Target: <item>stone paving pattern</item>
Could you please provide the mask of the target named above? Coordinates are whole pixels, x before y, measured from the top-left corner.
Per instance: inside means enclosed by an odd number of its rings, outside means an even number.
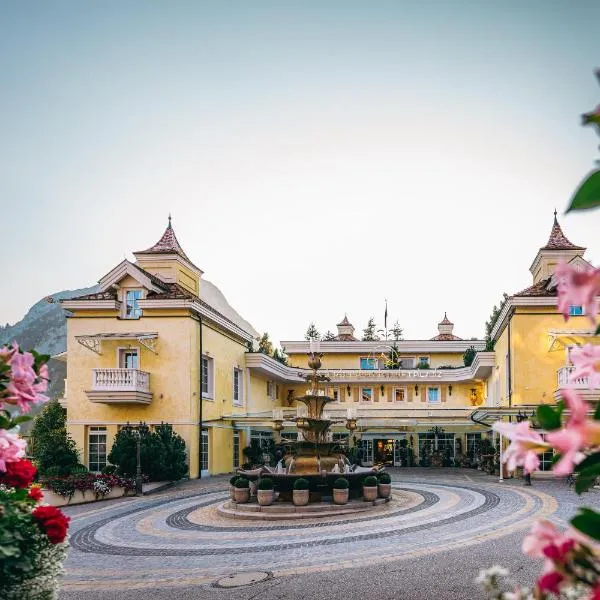
[[[548,518],[563,526],[580,500],[564,481],[534,480],[533,487],[524,487],[522,480],[499,481],[474,470],[432,469],[390,469],[394,482],[394,500],[367,513],[345,514],[329,519],[310,518],[299,521],[244,521],[223,517],[217,510],[229,497],[228,478],[223,477],[185,483],[152,496],[114,500],[92,505],[67,507],[66,511],[72,518],[70,552],[60,598],[73,599],[188,598],[309,598],[312,589],[316,598],[355,598],[375,595],[379,598],[463,598],[482,597],[472,582],[480,567],[499,563],[513,569],[524,582],[534,577],[540,566],[520,553],[521,539],[535,518]],[[223,589],[212,586],[221,577],[247,572],[266,572],[270,578],[247,587]],[[584,497],[588,505],[600,507],[600,492],[594,491]]]

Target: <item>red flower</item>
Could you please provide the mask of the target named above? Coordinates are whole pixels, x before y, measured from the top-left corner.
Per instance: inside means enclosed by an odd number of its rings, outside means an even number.
[[[23,459],[20,460],[6,463],[6,472],[0,472],[0,483],[10,487],[21,488],[27,488],[32,482],[37,470],[30,461]]]
[[[50,542],[54,544],[60,543],[65,540],[70,519],[63,514],[60,510],[52,506],[38,506],[32,511],[32,515],[37,522],[40,528],[45,532],[48,537]]]
[[[43,494],[40,487],[36,486],[34,486],[29,489],[28,496],[30,498],[37,502],[38,502],[43,498]]]
[[[564,579],[563,575],[555,571],[550,571],[552,572],[547,573],[539,578],[537,583],[540,591],[544,592],[546,591],[551,592],[557,595],[560,593],[560,585]]]

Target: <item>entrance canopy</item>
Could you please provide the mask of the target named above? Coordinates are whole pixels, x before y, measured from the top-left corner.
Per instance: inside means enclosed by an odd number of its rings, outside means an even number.
[[[102,346],[101,342],[105,340],[109,341],[130,340],[134,340],[155,354],[158,354],[156,347],[156,341],[158,337],[158,332],[116,332],[112,333],[100,333],[89,335],[76,336],[76,340],[84,347],[100,355],[102,354]]]

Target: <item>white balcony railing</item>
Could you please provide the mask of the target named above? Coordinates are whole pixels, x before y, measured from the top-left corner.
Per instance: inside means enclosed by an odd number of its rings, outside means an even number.
[[[136,369],[111,369],[92,369],[92,391],[133,391],[150,392],[149,373]]]
[[[570,366],[566,366],[558,370],[558,387],[569,386],[577,388],[589,388],[589,377],[580,377],[572,381],[571,380],[571,375],[574,371],[576,367]]]

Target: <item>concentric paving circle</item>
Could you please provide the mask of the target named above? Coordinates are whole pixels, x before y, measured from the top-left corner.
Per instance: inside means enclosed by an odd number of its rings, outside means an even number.
[[[393,500],[369,512],[294,521],[264,522],[225,518],[218,513],[217,507],[227,499],[227,492],[213,490],[194,495],[133,503],[134,507],[121,504],[102,513],[109,515],[92,522],[84,519],[71,538],[72,551],[67,566],[66,588],[76,589],[118,586],[126,582],[129,587],[188,585],[213,581],[220,576],[250,572],[271,572],[274,576],[316,570],[335,569],[418,556],[479,542],[527,528],[534,517],[547,516],[556,510],[556,503],[551,497],[532,489],[525,490],[491,484],[426,483],[402,481],[394,485]]]

